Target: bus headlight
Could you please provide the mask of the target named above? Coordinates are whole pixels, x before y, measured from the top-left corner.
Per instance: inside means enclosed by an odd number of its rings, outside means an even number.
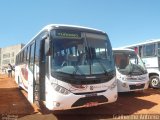
[[[69,91],[63,87],[59,85],[52,83],[52,85],[55,91],[56,91],[64,95],[66,95],[70,94],[70,91]]]
[[[115,80],[109,87],[110,90],[114,89],[117,85],[117,81]]]

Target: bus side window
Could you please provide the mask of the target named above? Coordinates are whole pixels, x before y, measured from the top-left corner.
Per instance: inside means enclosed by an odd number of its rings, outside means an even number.
[[[36,46],[35,55],[35,63],[38,67],[39,66],[39,62],[40,54],[40,40],[38,38],[36,41],[36,45],[35,48]]]
[[[30,45],[30,52],[29,65],[30,70],[33,72],[34,66],[34,55],[35,47],[35,43],[34,43]]]
[[[142,57],[142,46],[139,46],[139,56]]]
[[[26,62],[26,60],[27,48],[25,48],[24,51],[24,62]]]
[[[30,46],[28,46],[27,49],[26,61],[29,62],[30,49]]]
[[[157,52],[159,57],[160,55],[160,43],[158,43],[158,51]]]
[[[45,45],[45,40],[41,40],[40,47],[40,61],[41,63],[45,63],[45,47],[44,43]]]
[[[145,56],[155,56],[156,55],[155,52],[155,44],[148,44],[144,46],[145,50],[144,48],[145,52],[144,50]]]

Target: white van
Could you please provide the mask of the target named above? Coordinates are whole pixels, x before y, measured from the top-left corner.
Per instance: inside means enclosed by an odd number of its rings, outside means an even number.
[[[136,54],[134,50],[128,49],[113,49],[114,56],[116,67],[116,76],[118,84],[117,86],[118,88],[118,92],[122,92],[137,91],[147,89],[149,85],[149,78],[146,67],[145,66],[138,54]]]

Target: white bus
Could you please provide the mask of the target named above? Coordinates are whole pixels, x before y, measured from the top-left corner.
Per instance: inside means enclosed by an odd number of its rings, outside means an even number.
[[[153,40],[152,40],[140,43],[134,44],[133,45],[125,46],[125,48],[130,48],[135,50],[139,55],[142,59],[145,64],[146,67],[149,74],[150,83],[150,87],[156,88],[160,88],[160,39],[155,39]]]
[[[117,82],[118,92],[124,92],[135,91],[139,91],[147,89],[149,85],[149,79],[146,67],[145,66],[138,54],[136,54],[134,50],[128,49],[113,49],[113,51],[116,67],[116,74]]]
[[[15,79],[18,85],[24,89],[28,92],[28,100],[32,103],[39,103],[40,107],[42,105],[51,110],[60,110],[77,108],[94,106],[106,103],[110,103],[117,100],[117,83],[115,73],[116,73],[111,44],[109,39],[106,33],[100,30],[80,26],[66,25],[56,24],[52,24],[45,27],[28,43],[23,47],[21,51],[17,54],[16,58],[15,75]],[[101,49],[105,49],[105,54],[101,54]]]

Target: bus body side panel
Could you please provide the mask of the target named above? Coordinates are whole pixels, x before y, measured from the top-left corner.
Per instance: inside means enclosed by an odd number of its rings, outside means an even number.
[[[33,79],[33,74],[29,69],[28,74],[29,74],[28,79],[28,99],[32,104],[34,102],[33,97],[34,93],[33,88],[34,84]]]
[[[32,104],[34,101],[34,93],[35,83],[34,68],[35,64],[34,66],[35,62],[35,42],[33,42],[30,46],[30,57],[28,58],[30,58],[28,66],[28,99]]]
[[[29,69],[27,64],[23,64],[23,65],[16,66],[15,71],[16,69],[16,74],[15,76],[16,82],[18,85],[19,86],[23,88],[27,93],[28,91],[28,99],[31,103],[35,102],[33,100],[33,95],[34,93],[33,88],[34,84],[33,79],[33,72]]]
[[[19,77],[20,73],[20,66],[15,66],[15,81],[20,89],[21,86],[23,88],[20,83],[21,81]]]
[[[159,66],[158,63],[158,57],[150,57],[146,58],[142,58],[143,62],[144,62],[147,69],[154,68],[154,69],[157,68],[157,70]]]
[[[26,64],[21,64],[23,65],[19,65],[15,67],[16,72],[14,73],[16,73],[15,76],[16,83],[19,84],[17,85],[23,88],[23,89],[27,91],[28,87],[28,68]]]
[[[156,74],[160,76],[159,65],[158,66],[159,61],[158,63],[158,57],[150,57],[148,58],[142,58],[143,62],[144,62],[146,67],[149,74]]]
[[[18,85],[19,85],[18,81],[18,77],[20,73],[20,67],[19,66],[15,66],[15,80]]]

